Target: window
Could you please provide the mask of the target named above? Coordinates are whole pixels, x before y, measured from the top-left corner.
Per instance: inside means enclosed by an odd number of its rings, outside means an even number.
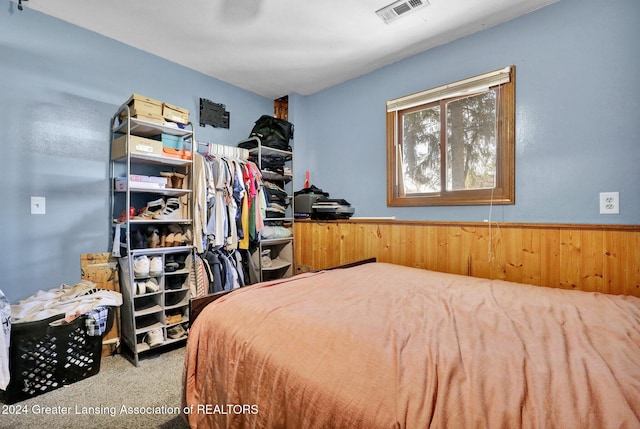
[[[387,206],[514,204],[515,200],[514,158],[515,134],[515,68],[512,66],[387,102]]]

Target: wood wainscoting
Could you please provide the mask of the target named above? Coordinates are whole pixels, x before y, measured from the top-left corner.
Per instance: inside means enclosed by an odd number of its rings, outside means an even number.
[[[295,223],[295,257],[297,272],[322,269],[372,257],[379,261],[444,272],[560,288],[640,296],[640,226],[632,225],[531,224],[509,223],[437,222],[382,220],[355,220],[321,221],[302,220]]]

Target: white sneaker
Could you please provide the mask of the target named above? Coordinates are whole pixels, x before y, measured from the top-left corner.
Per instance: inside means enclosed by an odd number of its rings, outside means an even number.
[[[149,275],[150,265],[149,259],[146,255],[142,255],[134,258],[133,267],[134,265],[134,275],[138,277],[144,277]]]
[[[267,249],[262,251],[261,256],[261,263],[262,267],[271,267],[272,265],[272,260],[270,256],[271,250]]]
[[[162,329],[156,329],[149,332],[146,337],[146,342],[150,345],[148,346],[153,347],[162,344],[164,341],[164,337]]]
[[[161,274],[162,274],[163,270],[162,256],[155,256],[150,259],[149,266],[149,272],[154,275]]]
[[[158,282],[156,278],[152,277],[147,281],[145,285],[146,291],[151,292],[156,292],[159,290],[159,286]]]
[[[145,293],[146,289],[146,283],[143,281],[139,282],[135,282],[136,286],[136,294],[141,295]]]

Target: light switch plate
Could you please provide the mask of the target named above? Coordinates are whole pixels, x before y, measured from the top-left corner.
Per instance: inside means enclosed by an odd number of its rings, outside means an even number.
[[[46,214],[46,202],[45,197],[40,197],[32,196],[31,199],[31,214]]]

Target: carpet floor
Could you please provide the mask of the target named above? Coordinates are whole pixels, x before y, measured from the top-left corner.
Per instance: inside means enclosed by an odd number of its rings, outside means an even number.
[[[128,428],[132,429],[143,428],[181,429],[189,427],[180,414],[182,374],[185,348],[181,347],[161,354],[144,356],[137,368],[122,356],[118,355],[102,358],[99,373],[86,379],[47,393],[12,405],[8,405],[0,401],[0,428],[23,429],[44,428],[48,429],[93,428],[99,429]]]

